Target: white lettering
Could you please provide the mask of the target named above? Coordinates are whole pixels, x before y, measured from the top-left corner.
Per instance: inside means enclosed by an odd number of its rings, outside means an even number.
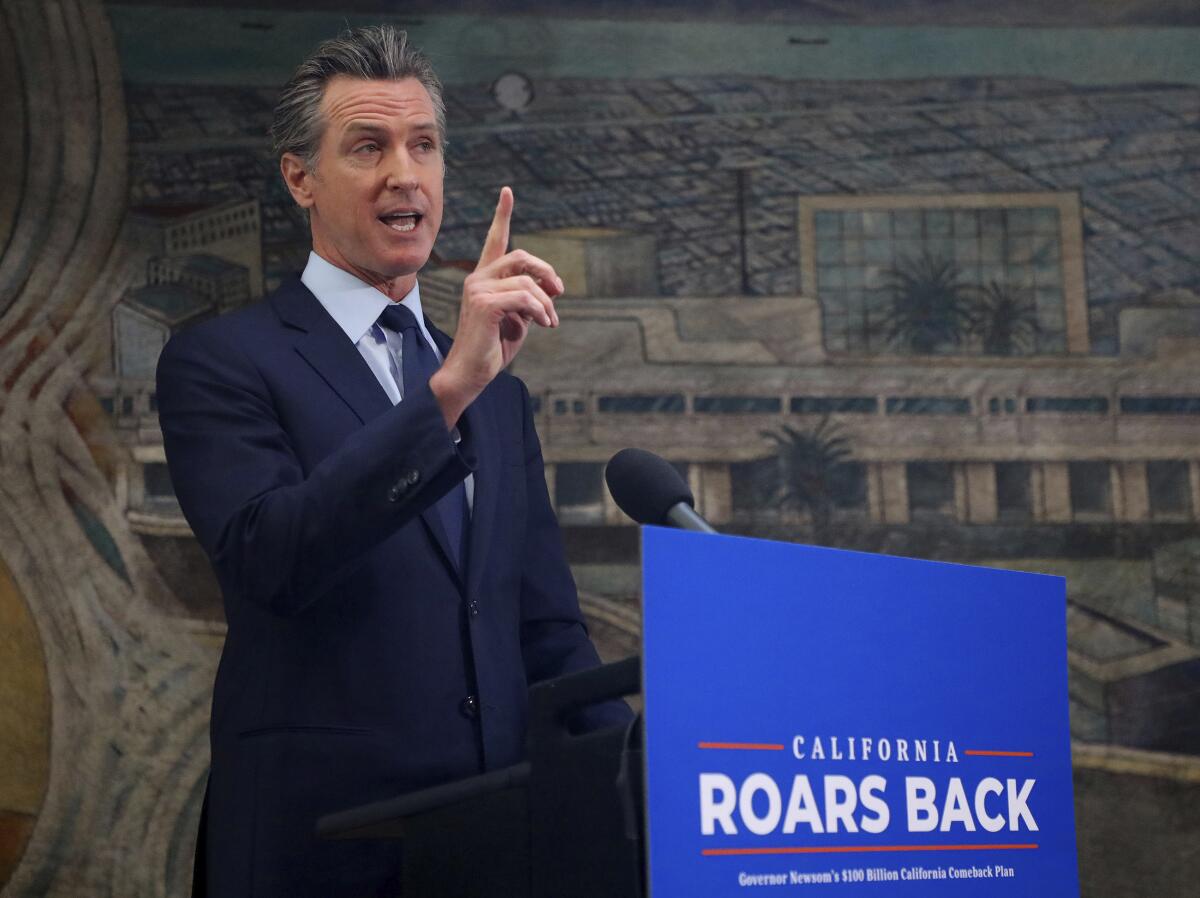
[[[962,823],[967,831],[974,832],[976,828],[970,810],[961,779],[957,777],[952,777],[949,782],[939,830],[947,833],[954,823]]]
[[[795,832],[797,826],[802,823],[810,826],[813,833],[822,834],[824,830],[819,811],[808,777],[804,775],[795,775],[793,782],[783,828],[784,833],[791,834]]]
[[[853,814],[857,804],[855,785],[850,778],[839,775],[825,776],[825,816],[826,828],[829,833],[839,832],[839,820],[845,827],[847,832],[857,832],[858,828],[853,819]]]
[[[934,803],[936,792],[933,782],[926,777],[906,777],[907,828],[909,832],[930,832],[937,828],[938,821],[938,813]]]
[[[701,825],[702,835],[713,835],[715,831],[715,824],[719,823],[723,832],[728,835],[735,835],[737,831],[732,819],[736,800],[736,790],[733,782],[727,775],[716,773],[701,773],[699,778],[700,796]]]
[[[747,829],[757,835],[767,835],[778,826],[782,812],[782,799],[777,785],[771,777],[764,773],[754,773],[747,777],[740,790],[738,806],[742,820]],[[754,807],[754,797],[759,791],[767,796],[767,813],[761,817],[756,814]]]
[[[1005,822],[1003,816],[993,816],[988,813],[986,802],[989,794],[1000,795],[1004,789],[1003,784],[995,778],[989,777],[982,780],[977,786],[974,799],[975,815],[986,832],[998,832],[1004,828]]]
[[[1007,779],[1007,790],[1009,828],[1015,832],[1018,828],[1018,820],[1024,820],[1028,828],[1032,831],[1038,831],[1038,827],[1027,805],[1029,795],[1036,781],[1031,778],[1024,781],[1019,793],[1016,790],[1016,781],[1012,779]]]
[[[881,794],[886,788],[886,778],[876,775],[871,775],[864,778],[860,784],[860,800],[865,810],[875,813],[874,817],[862,817],[860,821],[863,831],[876,834],[883,832],[887,827],[890,821],[890,809]]]

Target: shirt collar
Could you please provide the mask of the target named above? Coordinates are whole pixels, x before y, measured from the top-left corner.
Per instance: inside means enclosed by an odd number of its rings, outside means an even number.
[[[369,332],[381,313],[392,302],[387,296],[351,273],[330,263],[311,250],[308,261],[300,280],[311,292],[353,343],[357,343]],[[414,284],[413,289],[400,300],[413,314],[426,340],[433,346],[433,342],[425,325],[418,286]]]

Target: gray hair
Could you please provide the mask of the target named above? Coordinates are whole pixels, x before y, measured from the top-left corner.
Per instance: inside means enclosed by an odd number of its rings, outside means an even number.
[[[366,80],[398,80],[413,78],[425,87],[434,107],[436,122],[444,153],[446,138],[445,106],[442,95],[442,86],[428,58],[419,50],[409,44],[406,32],[385,24],[351,29],[320,44],[310,56],[301,63],[285,86],[275,107],[270,132],[277,160],[287,152],[299,156],[310,171],[316,168],[319,146],[325,125],[321,106],[326,84],[340,74]]]

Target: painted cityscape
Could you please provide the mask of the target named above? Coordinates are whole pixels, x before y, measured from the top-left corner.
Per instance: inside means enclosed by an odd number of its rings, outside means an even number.
[[[693,70],[634,77],[537,71],[497,57],[492,78],[449,82],[445,223],[420,287],[427,313],[452,333],[461,283],[474,263],[502,184],[516,193],[514,243],[551,261],[567,283],[559,332],[533,336],[513,367],[532,392],[550,490],[594,637],[608,660],[639,650],[638,534],[604,488],[603,466],[618,449],[636,445],[666,456],[688,480],[699,511],[723,532],[1064,575],[1068,583],[1068,655],[1084,895],[1186,895],[1199,871],[1200,699],[1200,61],[1197,28],[1176,27],[1194,49],[1188,77],[1159,76],[1153,57],[1110,81],[1018,72],[823,78]],[[207,695],[224,628],[219,588],[174,499],[157,422],[153,370],[172,333],[257,300],[306,264],[307,223],[284,190],[266,137],[277,86],[121,74],[123,5],[81,4],[80,21],[101,29],[88,50],[111,70],[85,105],[126,137],[96,145],[95,163],[60,153],[69,185],[119,176],[103,259],[77,284],[38,274],[37,252],[84,259],[87,227],[57,233],[53,215],[28,222],[29,204],[63,208],[28,165],[20,187],[0,193],[0,279],[6,358],[7,515],[0,531],[0,619],[13,649],[0,664],[0,697],[14,710],[0,757],[17,759],[0,778],[0,891],[5,895],[184,895],[207,757]],[[28,7],[0,35],[24,33],[53,58],[56,28]],[[225,9],[230,28],[270,35],[273,12]],[[96,860],[83,845],[113,821],[113,852]],[[908,25],[895,53],[913,53],[937,31]],[[780,36],[823,48],[819,17]],[[83,801],[83,786],[107,778],[113,787]],[[1132,845],[1137,859],[1114,860],[1115,847]]]

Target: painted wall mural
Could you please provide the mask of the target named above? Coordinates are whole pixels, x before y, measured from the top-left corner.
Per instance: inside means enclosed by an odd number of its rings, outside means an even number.
[[[568,285],[559,332],[533,335],[515,366],[534,396],[551,489],[594,636],[609,659],[636,651],[640,619],[635,532],[602,488],[603,463],[619,448],[637,444],[667,456],[690,481],[700,512],[728,532],[1060,574],[1069,578],[1068,647],[1082,882],[1085,896],[1191,895],[1200,872],[1200,267],[1200,13],[1172,0],[1036,3],[773,3],[529,3],[497,16],[480,4],[324,3],[0,1],[0,386],[0,895],[184,896],[207,761],[207,706],[224,627],[219,590],[173,496],[157,424],[153,372],[162,345],[177,330],[256,300],[305,263],[308,228],[283,189],[265,137],[277,89],[311,46],[348,24],[393,20],[429,52],[445,82],[450,130],[445,222],[421,289],[430,316],[452,330],[461,282],[477,254],[501,184],[516,192],[515,243],[551,260]]]

